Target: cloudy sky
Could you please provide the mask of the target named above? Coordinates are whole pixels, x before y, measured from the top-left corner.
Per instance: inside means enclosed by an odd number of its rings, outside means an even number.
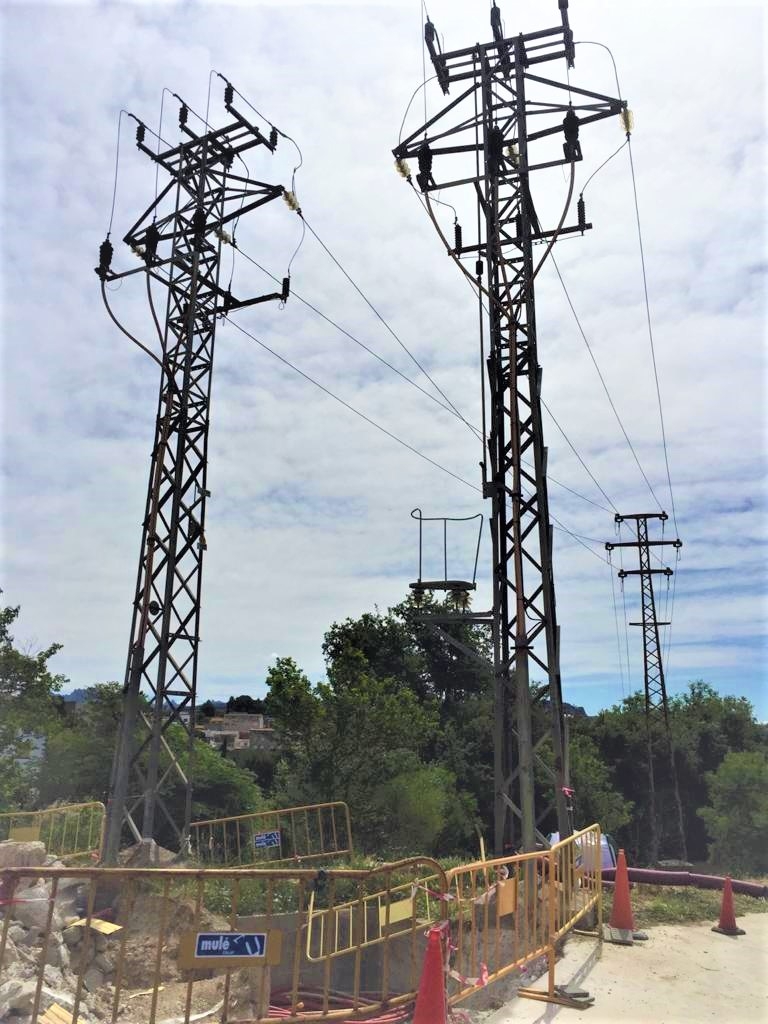
[[[77,686],[123,677],[158,384],[155,366],[118,333],[105,315],[93,269],[110,217],[119,111],[124,108],[157,128],[164,98],[163,136],[177,139],[175,92],[204,112],[212,68],[225,74],[267,118],[298,141],[304,158],[296,185],[307,220],[392,328],[469,421],[479,423],[477,306],[408,186],[395,174],[391,155],[408,100],[422,80],[421,13],[417,0],[376,4],[4,3],[2,7],[3,590],[6,602],[22,605],[16,639],[34,649],[55,640],[65,645],[53,664]],[[748,696],[768,718],[765,678],[765,87],[766,21],[763,3],[624,0],[619,4],[572,0],[575,39],[609,44],[635,119],[633,148],[681,552],[667,677],[671,693],[702,677],[724,692]],[[475,490],[426,462],[341,406],[225,322],[216,337],[200,675],[202,698],[262,692],[266,668],[275,655],[293,655],[314,680],[323,677],[322,634],[333,621],[398,602],[417,573],[417,528],[408,513],[471,515],[489,510]],[[623,150],[589,186],[586,199],[593,232],[557,246],[558,265],[613,399],[661,506],[671,512],[648,337],[627,150]],[[623,601],[617,582],[618,628],[603,541],[614,538],[613,512],[549,417],[544,417],[552,477],[592,501],[550,483],[551,511],[590,548],[557,531],[555,561],[565,698],[595,711],[642,684],[640,631],[630,630],[627,668]],[[478,484],[479,443],[463,424],[294,299],[241,312],[238,323],[361,412],[470,484]],[[536,282],[544,399],[606,494],[622,513],[658,509],[623,438],[553,268],[547,264]],[[432,386],[310,235],[292,265],[294,290],[432,394]],[[281,278],[299,240],[300,222],[281,202],[241,222],[240,248]],[[155,195],[154,169],[133,144],[133,127],[123,118],[113,240],[118,240]],[[428,9],[449,50],[489,38],[488,2],[431,0]],[[623,140],[616,118],[585,129],[576,188]],[[615,90],[610,58],[600,47],[581,45],[571,83],[610,94]],[[508,35],[558,23],[556,0],[501,2]],[[144,293],[133,278],[111,296],[116,311],[133,332],[150,339]],[[289,185],[296,151],[283,140],[274,156],[258,152],[249,163],[256,178]],[[556,224],[567,188],[558,168],[538,176],[535,197],[541,218]],[[271,281],[241,257],[234,266],[234,287],[241,296],[271,290]],[[470,571],[474,536],[456,532],[450,574]],[[476,608],[488,606],[488,545],[483,543]],[[223,123],[222,82],[213,78],[210,119]],[[638,618],[639,587],[627,582],[626,619]],[[420,93],[405,124],[415,131],[425,112]],[[114,267],[126,270],[135,258],[117,242]],[[436,113],[442,94],[428,83],[426,109]]]

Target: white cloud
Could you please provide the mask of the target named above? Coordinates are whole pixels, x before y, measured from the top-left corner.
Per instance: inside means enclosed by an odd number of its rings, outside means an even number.
[[[226,6],[153,4],[73,5],[6,5],[4,12],[3,321],[5,598],[23,606],[18,633],[65,643],[57,662],[77,686],[123,674],[156,399],[156,369],[113,329],[101,305],[93,269],[110,212],[117,112],[123,107],[156,126],[164,86],[205,110],[210,67],[221,71],[303,148],[298,194],[309,221],[469,420],[479,422],[476,306],[413,196],[393,171],[391,154],[406,102],[423,74],[413,5]],[[764,701],[765,484],[764,95],[763,11],[751,6],[624,3],[619,8],[585,0],[570,11],[577,38],[610,43],[637,125],[633,143],[670,458],[683,550],[676,596],[670,690],[701,674],[718,686]],[[283,367],[232,328],[223,326],[216,341],[200,693],[217,697],[261,681],[276,650],[294,656],[315,679],[322,673],[321,635],[333,620],[398,601],[416,572],[417,530],[408,513],[468,515],[485,508],[475,493],[422,462]],[[558,263],[630,436],[662,503],[668,500],[643,302],[630,179],[624,151],[590,185],[585,199],[594,230],[557,248]],[[242,325],[372,418],[460,475],[475,481],[480,447],[465,428],[292,299],[282,312],[273,304],[239,314]],[[545,399],[620,511],[643,508],[652,500],[624,443],[551,267],[536,282]],[[555,564],[566,698],[593,707],[621,696],[609,568],[558,532]],[[428,384],[310,236],[293,265],[293,287],[429,390]],[[280,277],[298,239],[299,221],[280,203],[243,221],[239,245]],[[124,120],[113,239],[118,239],[153,197],[154,172],[132,141],[132,122]],[[435,0],[428,7],[448,46],[462,45],[488,32],[486,8]],[[551,485],[552,512],[576,532],[602,541],[613,537],[613,517]],[[551,475],[602,504],[604,500],[546,417]],[[603,50],[581,46],[572,82],[613,91],[611,63]],[[613,122],[583,131],[584,179],[622,140]],[[110,297],[128,325],[148,333],[142,290],[128,283]],[[253,156],[252,171],[266,180],[288,182],[296,154],[282,142],[275,157]],[[536,202],[544,217],[556,218],[566,189],[559,171],[542,176]],[[507,29],[539,25],[544,4],[505,2]],[[260,293],[272,285],[242,259],[234,276],[239,294]],[[164,133],[175,138],[176,102],[165,93]],[[715,45],[729,78],[702,70]],[[640,647],[636,629],[630,639],[633,680],[639,684]],[[486,548],[477,606],[489,603]],[[210,110],[221,114],[221,82],[214,77]],[[128,266],[133,258],[117,243],[115,265]],[[415,129],[424,111],[419,100],[407,123]],[[428,87],[428,110],[437,111],[440,93]],[[629,617],[639,599],[627,583]]]

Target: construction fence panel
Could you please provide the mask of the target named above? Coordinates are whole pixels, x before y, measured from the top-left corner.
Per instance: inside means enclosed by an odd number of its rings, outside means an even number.
[[[448,886],[448,997],[451,1004],[460,1002],[489,984],[514,974],[523,982],[526,975],[541,973],[533,966],[536,960],[549,972],[547,996],[556,1001],[566,1001],[557,997],[554,974],[558,943],[591,913],[601,916],[600,829],[595,825],[573,835],[547,850],[476,862],[446,871]],[[517,993],[539,998],[537,994],[522,986]]]
[[[20,1018],[32,1024],[63,1020],[83,1024],[185,1024],[203,1017],[214,1024],[275,1020],[315,1022],[386,1015],[390,1024],[405,1020],[416,996],[425,946],[424,925],[440,915],[446,903],[425,893],[424,878],[434,877],[434,893],[445,893],[446,881],[440,865],[428,859],[414,859],[365,870],[259,869],[10,868],[0,872],[0,1020]]]
[[[292,862],[297,863],[353,855],[353,847],[349,809],[344,802],[330,802],[194,822],[190,825],[190,845],[192,855],[204,866],[265,866]]]
[[[106,815],[104,804],[99,802],[88,802],[79,804],[61,805],[35,811],[14,811],[0,813],[0,840],[43,841],[48,854],[65,861],[99,855],[102,847]]]

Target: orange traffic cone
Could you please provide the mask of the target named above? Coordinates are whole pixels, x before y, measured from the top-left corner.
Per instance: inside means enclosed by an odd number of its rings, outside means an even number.
[[[619,850],[615,878],[614,898],[610,924],[610,928],[634,932],[635,927],[630,898],[628,872],[624,849]]]
[[[429,930],[428,940],[414,1013],[413,1024],[447,1024],[447,1008],[442,946],[442,929],[434,927]]]
[[[729,875],[725,880],[723,888],[723,892],[720,915],[718,925],[712,927],[711,931],[730,936],[737,936],[746,934],[744,930],[736,926],[731,879]]]

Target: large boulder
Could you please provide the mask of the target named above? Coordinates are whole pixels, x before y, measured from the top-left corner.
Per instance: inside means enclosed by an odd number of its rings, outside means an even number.
[[[16,889],[13,895],[12,914],[14,919],[28,928],[36,928],[42,931],[46,928],[51,898],[49,890],[43,885],[36,885],[26,889]],[[60,931],[61,921],[55,910],[52,919],[52,928]]]
[[[86,989],[90,992],[96,992],[103,987],[105,980],[104,974],[98,968],[91,966],[85,971],[83,978],[83,983]]]
[[[28,1012],[32,1009],[36,987],[36,980],[23,980],[13,979],[0,985],[0,1020],[7,1020],[12,1011]]]
[[[33,867],[42,866],[46,860],[46,847],[41,841],[23,841],[7,840],[0,842],[0,869],[11,867]]]

